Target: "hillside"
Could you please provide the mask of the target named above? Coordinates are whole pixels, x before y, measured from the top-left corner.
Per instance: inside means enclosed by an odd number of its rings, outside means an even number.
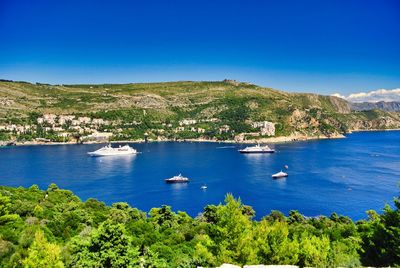
[[[400,127],[400,114],[378,111],[352,112],[349,103],[339,98],[314,94],[290,93],[231,80],[212,82],[193,82],[185,81],[179,82],[123,84],[79,85],[60,85],[36,84],[1,80],[0,85],[0,140],[25,140],[44,139],[50,141],[68,141],[85,137],[89,139],[108,138],[114,140],[135,140],[147,137],[154,140],[189,139],[235,140],[239,141],[288,136],[297,137],[329,137],[354,130],[396,128]],[[112,136],[102,135],[100,133],[112,133]]]
[[[393,101],[391,102],[380,101],[378,102],[367,102],[355,103],[351,103],[351,108],[356,111],[376,110],[381,110],[391,112],[399,112],[400,110],[400,102]]]

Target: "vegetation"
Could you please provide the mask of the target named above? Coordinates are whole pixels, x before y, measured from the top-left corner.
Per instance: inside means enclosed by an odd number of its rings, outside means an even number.
[[[353,112],[346,101],[335,97],[310,94],[289,93],[268,88],[259,87],[251,84],[227,80],[212,82],[185,82],[86,85],[63,85],[33,84],[25,82],[17,82],[2,80],[0,86],[0,126],[6,124],[26,125],[37,124],[37,118],[45,114],[86,116],[111,121],[112,125],[104,126],[99,130],[106,130],[114,133],[113,140],[128,140],[143,139],[146,133],[150,138],[187,139],[200,138],[225,140],[232,139],[240,133],[255,133],[260,130],[252,128],[251,123],[267,121],[275,123],[275,136],[301,135],[308,136],[332,135],[358,129],[380,129],[400,127],[400,113],[376,111]],[[13,133],[0,133],[0,141],[12,138],[21,141],[40,138],[55,141],[62,141],[54,133],[38,132],[34,129],[23,134]],[[193,119],[197,122],[184,127],[184,130],[175,130],[183,119]],[[254,138],[262,138],[261,135],[249,135]],[[227,125],[229,129],[221,131]],[[73,132],[70,128],[66,132]]]
[[[346,217],[333,214],[329,217],[308,218],[295,211],[286,216],[277,211],[273,211],[259,221],[253,220],[255,213],[251,207],[242,204],[240,200],[228,194],[224,204],[207,206],[198,217],[192,218],[184,212],[173,212],[169,206],[151,209],[149,213],[143,212],[124,203],[116,203],[108,206],[92,198],[83,202],[70,191],[60,189],[53,183],[44,191],[33,185],[29,189],[23,188],[0,187],[0,267],[176,267],[217,266],[223,263],[246,264],[291,264],[320,267],[391,266],[400,265],[400,202],[395,198],[395,210],[387,205],[381,215],[373,211],[368,211],[369,219],[355,222]]]

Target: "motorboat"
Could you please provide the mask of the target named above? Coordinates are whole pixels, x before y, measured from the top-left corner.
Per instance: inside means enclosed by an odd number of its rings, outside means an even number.
[[[288,177],[288,174],[282,171],[279,172],[272,175],[272,178],[276,179],[281,178]]]
[[[200,189],[205,190],[208,188],[207,185],[205,185],[205,184],[201,186]]]
[[[243,149],[240,149],[239,152],[242,153],[274,153],[275,151],[275,150],[270,148],[268,145],[264,145],[262,146],[258,144],[254,146],[249,146]]]
[[[128,155],[137,154],[138,152],[137,150],[133,148],[128,145],[121,146],[117,147],[112,147],[111,144],[109,144],[97,150],[92,152],[88,152],[88,155],[93,156],[113,156]]]
[[[168,183],[185,183],[189,182],[189,179],[188,178],[183,176],[180,174],[171,178],[165,179],[165,182]]]

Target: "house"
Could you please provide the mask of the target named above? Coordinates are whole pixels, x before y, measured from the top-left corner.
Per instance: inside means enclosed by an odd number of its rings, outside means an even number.
[[[56,132],[62,132],[64,129],[61,127],[53,127],[52,130]]]
[[[44,122],[52,125],[56,123],[56,121],[57,115],[53,114],[46,114],[44,115],[43,116],[43,120]]]
[[[181,126],[188,125],[192,125],[197,123],[197,120],[191,119],[185,119],[179,122],[180,127]]]
[[[255,122],[251,123],[251,126],[254,128],[259,128],[260,130],[260,134],[264,136],[274,136],[275,134],[275,124],[271,122],[265,121],[261,121],[263,122]]]
[[[69,138],[67,137],[71,136],[71,133],[65,132],[60,132],[62,133],[58,133],[57,136],[64,138]]]
[[[183,127],[178,127],[175,129],[175,133],[184,131],[186,129]]]
[[[91,118],[87,117],[79,117],[78,120],[80,124],[90,124],[91,122]]]
[[[113,134],[108,132],[97,132],[97,131],[93,133],[82,138],[82,140],[89,141],[99,141],[97,142],[105,141],[103,142],[109,141]]]
[[[219,128],[219,132],[220,134],[229,132],[230,128],[230,126],[226,125],[224,125]]]
[[[92,124],[97,125],[108,125],[108,121],[106,121],[100,118],[96,119],[96,118],[92,120]]]
[[[60,115],[58,118],[58,122],[60,125],[64,125],[68,122],[72,122],[73,119],[75,119],[75,116],[71,115]]]
[[[44,114],[43,117],[41,117],[37,118],[37,123],[40,124],[47,123],[52,125],[56,123],[56,118],[58,117],[54,114]]]

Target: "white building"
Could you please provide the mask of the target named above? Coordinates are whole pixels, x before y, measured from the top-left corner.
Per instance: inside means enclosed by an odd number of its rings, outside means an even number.
[[[254,122],[251,124],[253,128],[259,128],[260,130],[261,135],[268,136],[274,136],[275,134],[275,124],[271,122],[265,121],[261,121],[263,122]]]
[[[58,118],[58,122],[60,125],[64,125],[68,122],[72,122],[73,119],[74,121],[75,117],[76,116],[70,115],[60,115]]]
[[[181,126],[186,125],[192,125],[197,123],[197,120],[191,119],[185,119],[179,122],[180,127]]]
[[[220,134],[228,132],[230,130],[230,126],[226,125],[224,125],[219,128],[219,132]]]
[[[80,124],[90,124],[91,122],[91,118],[87,117],[79,117],[78,120]]]

